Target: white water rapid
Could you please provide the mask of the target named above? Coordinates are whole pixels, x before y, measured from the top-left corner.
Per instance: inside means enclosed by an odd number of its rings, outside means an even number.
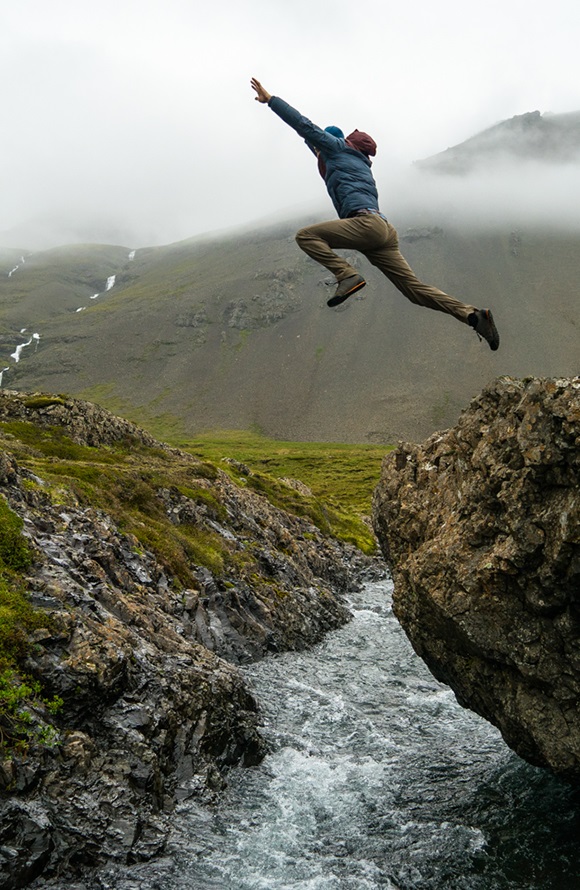
[[[352,599],[353,620],[310,651],[269,657],[243,670],[262,708],[271,752],[258,767],[232,770],[224,798],[213,809],[191,799],[180,804],[174,815],[175,833],[165,859],[124,870],[105,870],[94,887],[121,890],[431,890],[568,890],[580,886],[579,822],[573,791],[544,772],[530,767],[509,750],[494,727],[458,705],[451,690],[435,681],[409,644],[390,607],[391,582],[370,583]]]

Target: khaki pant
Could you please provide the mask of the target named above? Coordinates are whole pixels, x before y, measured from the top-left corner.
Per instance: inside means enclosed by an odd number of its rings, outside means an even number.
[[[366,214],[346,219],[339,219],[310,226],[300,230],[295,237],[299,247],[313,259],[333,273],[338,281],[358,273],[347,261],[334,253],[333,249],[353,249],[359,251],[375,266],[413,303],[449,314],[461,321],[467,323],[468,316],[475,311],[475,307],[465,304],[436,288],[422,283],[416,276],[400,252],[397,232],[393,226],[377,214]]]

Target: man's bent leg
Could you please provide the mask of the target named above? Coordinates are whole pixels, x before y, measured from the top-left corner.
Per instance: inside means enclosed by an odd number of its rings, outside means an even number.
[[[296,240],[299,246],[307,255],[326,268],[334,275],[339,282],[345,279],[358,274],[354,268],[343,258],[338,256],[333,249],[352,249],[364,252],[370,248],[368,226],[364,224],[367,217],[340,219],[313,225],[302,229],[296,234]]]
[[[447,313],[467,324],[469,316],[476,311],[475,307],[464,303],[436,288],[425,284],[420,281],[400,252],[397,231],[389,224],[389,232],[387,242],[378,249],[365,253],[370,262],[382,271],[397,288],[401,292],[412,302],[418,305]]]

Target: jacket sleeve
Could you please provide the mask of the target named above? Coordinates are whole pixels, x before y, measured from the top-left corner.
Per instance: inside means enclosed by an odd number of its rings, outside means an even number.
[[[333,154],[345,146],[345,140],[336,137],[314,124],[286,102],[278,97],[272,96],[269,101],[269,107],[285,122],[290,126],[304,139],[311,150],[318,149],[326,155]]]

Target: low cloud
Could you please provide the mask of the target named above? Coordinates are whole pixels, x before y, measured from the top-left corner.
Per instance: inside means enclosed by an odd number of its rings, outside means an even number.
[[[134,183],[123,188],[122,182],[101,197],[79,195],[76,201],[71,198],[55,200],[50,214],[31,207],[31,213],[10,229],[0,233],[0,246],[31,250],[40,250],[69,243],[110,243],[133,247],[161,245],[209,233],[216,234],[247,226],[258,227],[305,218],[333,218],[334,212],[321,181],[313,176],[309,166],[302,169],[299,164],[291,179],[297,185],[293,192],[286,180],[273,194],[271,177],[264,183],[241,182],[238,191],[232,184],[226,215],[209,195],[179,183],[179,174],[145,190]],[[387,174],[377,177],[381,208],[395,226],[426,223],[476,228],[543,226],[580,232],[580,164],[549,165],[535,162],[521,163],[496,163],[490,168],[457,175],[429,172],[412,165],[386,165]]]
[[[505,161],[464,174],[447,174],[433,173],[414,167],[400,170],[389,182],[381,183],[381,203],[387,215],[405,217],[426,215],[434,219],[441,219],[469,227],[494,227],[498,225],[523,226],[546,226],[580,231],[580,206],[577,197],[580,192],[580,164],[549,165],[537,162],[521,162]]]

